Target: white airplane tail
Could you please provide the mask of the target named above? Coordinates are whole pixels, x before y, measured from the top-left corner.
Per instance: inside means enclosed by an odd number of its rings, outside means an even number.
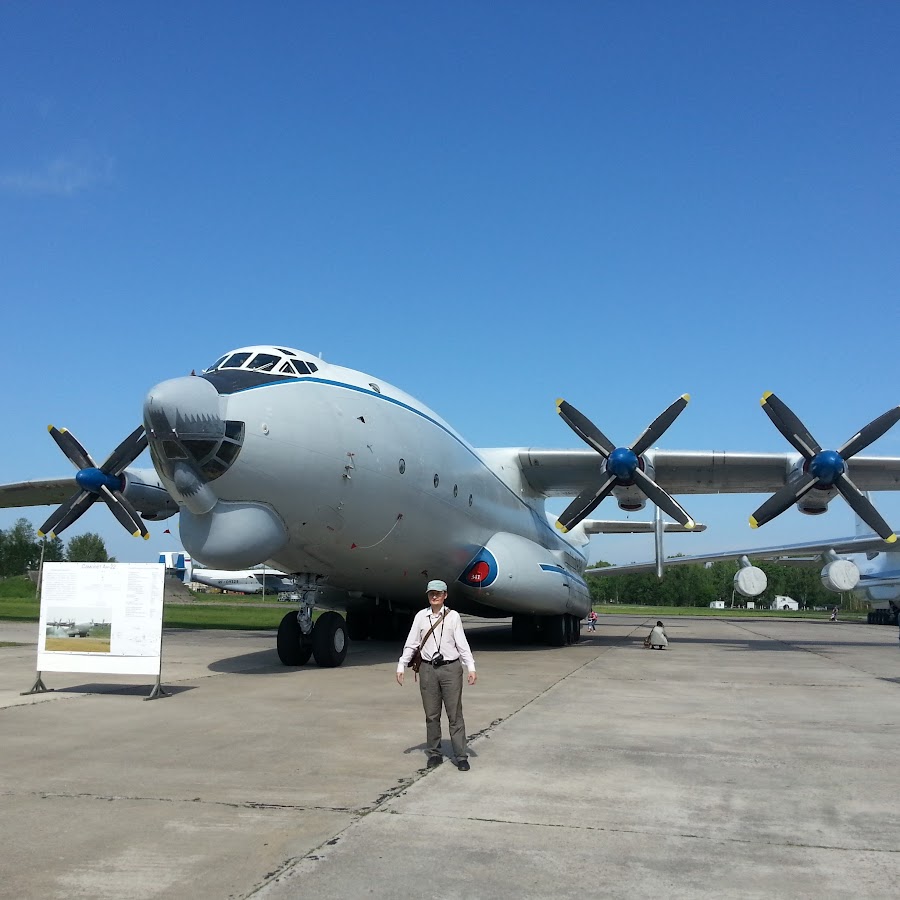
[[[166,567],[166,573],[187,584],[192,580],[192,561],[190,556],[182,551],[169,551],[159,553],[159,562],[164,563]]]

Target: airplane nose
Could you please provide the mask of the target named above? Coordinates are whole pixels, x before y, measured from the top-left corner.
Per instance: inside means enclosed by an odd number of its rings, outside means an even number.
[[[144,422],[148,435],[152,433],[159,440],[165,440],[167,436],[174,434],[180,441],[203,440],[218,441],[225,435],[225,423],[220,414],[219,394],[214,386],[203,377],[189,376],[164,381],[150,390],[144,402]]]
[[[144,402],[144,423],[155,466],[176,501],[198,515],[203,515],[214,508],[218,499],[208,483],[227,469],[239,450],[234,441],[225,441],[227,426],[219,411],[219,395],[214,386],[201,377],[191,376],[164,381],[151,389]],[[219,456],[230,456],[227,465]]]

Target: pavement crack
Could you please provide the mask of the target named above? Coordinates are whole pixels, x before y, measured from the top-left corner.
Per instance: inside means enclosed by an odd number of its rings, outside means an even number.
[[[435,819],[445,821],[449,819],[464,822],[518,826],[527,828],[564,830],[597,833],[647,835],[703,841],[712,844],[752,845],[757,846],[792,847],[801,849],[900,854],[900,849],[880,847],[853,847],[829,844],[822,844],[778,838],[774,839],[764,839],[712,836],[675,830],[663,830],[648,828],[622,827],[568,823],[545,823],[493,817],[469,816],[453,816],[443,812],[439,817],[429,813],[403,812],[392,810],[382,810],[385,814],[409,816],[424,819]]]

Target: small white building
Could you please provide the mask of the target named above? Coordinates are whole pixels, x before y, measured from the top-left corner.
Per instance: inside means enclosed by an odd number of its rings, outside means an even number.
[[[770,610],[793,610],[795,611],[799,609],[799,603],[788,596],[778,595],[775,598],[770,605]]]
[[[714,609],[725,609],[725,600],[717,600],[709,603],[709,608]]]

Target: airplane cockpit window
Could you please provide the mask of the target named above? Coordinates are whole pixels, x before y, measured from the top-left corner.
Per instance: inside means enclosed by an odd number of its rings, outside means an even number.
[[[280,361],[281,357],[272,354],[262,353],[257,353],[246,367],[249,370],[268,372],[273,370],[276,364]]]
[[[315,363],[300,358],[300,351],[265,345],[238,349],[225,354],[210,367],[202,372],[202,376],[214,384],[220,394],[224,395],[262,386],[302,378],[319,370]]]
[[[235,353],[230,356],[225,363],[221,364],[221,368],[241,368],[251,355],[251,353],[243,352],[241,353]]]

